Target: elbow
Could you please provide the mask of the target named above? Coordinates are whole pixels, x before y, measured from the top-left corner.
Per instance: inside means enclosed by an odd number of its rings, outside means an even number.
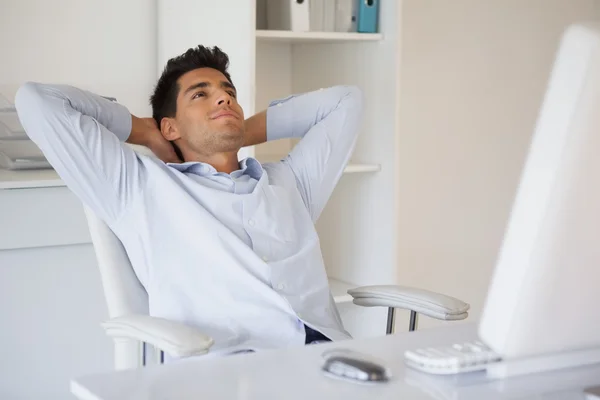
[[[352,85],[347,85],[341,86],[339,88],[341,92],[341,101],[349,107],[358,111],[362,110],[364,98],[363,91],[358,86]]]
[[[41,130],[34,128],[43,120],[49,119],[49,116],[57,110],[56,105],[56,99],[61,96],[48,85],[34,82],[26,82],[19,87],[15,96],[15,106],[20,122],[30,139],[34,140],[36,135],[41,133]]]
[[[347,109],[358,116],[362,115],[363,111],[364,103],[364,97],[363,92],[358,86],[350,85],[340,87],[342,91],[341,101],[340,103]]]
[[[25,113],[29,110],[42,102],[44,98],[44,92],[42,84],[34,82],[27,82],[19,87],[15,96],[15,107],[19,115]]]
[[[43,105],[45,101],[45,96],[43,88],[41,84],[33,82],[27,82],[19,87],[15,96],[15,110],[16,108],[18,118],[29,139],[35,140],[35,135],[38,130],[33,127],[35,125],[35,121],[39,119],[41,111],[44,109]]]

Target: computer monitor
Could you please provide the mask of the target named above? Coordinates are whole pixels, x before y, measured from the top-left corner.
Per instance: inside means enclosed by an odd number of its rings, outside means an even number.
[[[583,354],[580,350],[593,350],[589,354],[597,354],[586,361],[593,362],[600,352],[600,23],[571,25],[562,37],[538,119],[490,285],[478,331],[479,337],[506,361],[556,355]],[[572,358],[573,362],[582,363],[580,358]],[[563,357],[563,365],[570,362]]]

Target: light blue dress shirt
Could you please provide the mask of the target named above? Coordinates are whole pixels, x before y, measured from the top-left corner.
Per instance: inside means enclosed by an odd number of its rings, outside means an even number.
[[[273,101],[267,111],[267,139],[302,138],[289,154],[279,162],[261,164],[254,157],[241,160],[240,169],[229,174],[218,172],[210,165],[198,162],[166,164],[155,157],[141,154],[124,143],[131,131],[131,115],[124,106],[89,92],[65,85],[48,85],[28,82],[19,89],[15,101],[19,117],[28,135],[39,147],[69,188],[111,227],[126,248],[136,274],[148,293],[150,314],[195,326],[216,340],[212,352],[234,351],[242,348],[255,350],[303,345],[305,338],[304,323],[334,340],[349,338],[330,292],[317,233],[314,225],[341,176],[355,145],[362,115],[362,93],[354,86],[337,86]]]

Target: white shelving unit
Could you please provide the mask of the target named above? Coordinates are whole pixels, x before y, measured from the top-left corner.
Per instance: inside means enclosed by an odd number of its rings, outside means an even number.
[[[220,0],[216,3],[205,0],[158,0],[158,74],[169,58],[199,44],[220,46],[229,56],[232,81],[238,90],[238,99],[247,117],[267,108],[271,101],[294,94],[342,84],[356,85],[362,89],[365,99],[364,118],[360,136],[350,162],[316,225],[332,293],[347,330],[355,337],[380,335],[385,327],[386,310],[353,305],[347,289],[363,285],[396,283],[396,257],[397,237],[395,225],[396,213],[395,163],[398,66],[397,59],[397,3],[389,1],[382,2],[380,13],[380,33],[372,34],[340,32],[305,32],[271,31],[264,29],[264,0]],[[297,143],[297,139],[284,139],[242,149],[241,156],[254,156],[263,163],[283,158]],[[203,23],[197,22],[201,14]]]

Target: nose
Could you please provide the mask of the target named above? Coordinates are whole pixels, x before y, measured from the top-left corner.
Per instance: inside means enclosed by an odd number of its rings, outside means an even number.
[[[232,99],[230,95],[226,92],[223,91],[223,92],[218,95],[216,101],[217,105],[222,105],[224,104],[231,105]]]

